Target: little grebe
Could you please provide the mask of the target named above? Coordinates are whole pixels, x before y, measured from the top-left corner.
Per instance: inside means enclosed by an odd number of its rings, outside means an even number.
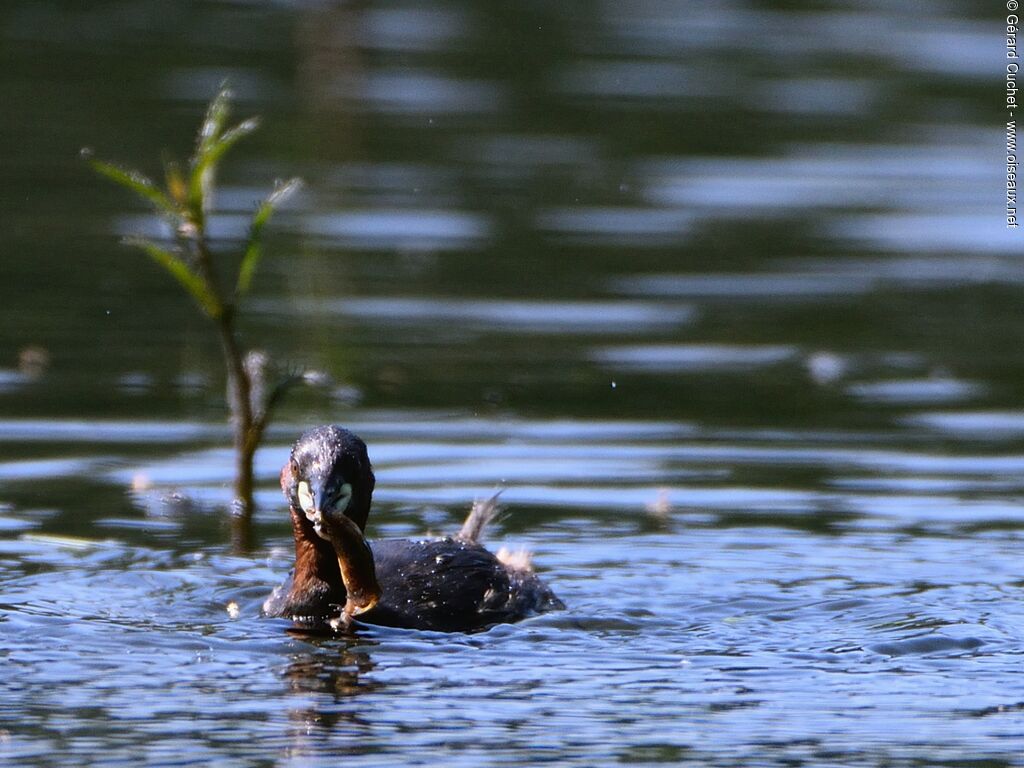
[[[479,630],[495,624],[517,621],[535,613],[565,607],[526,564],[505,563],[477,542],[493,510],[493,505],[476,506],[457,536],[431,540],[386,539],[370,543],[363,537],[375,481],[364,442],[350,431],[331,425],[308,430],[295,444],[281,474],[282,489],[290,507],[296,553],[293,573],[263,604],[266,615],[287,617],[308,628],[346,626],[353,616],[368,624],[451,632]]]

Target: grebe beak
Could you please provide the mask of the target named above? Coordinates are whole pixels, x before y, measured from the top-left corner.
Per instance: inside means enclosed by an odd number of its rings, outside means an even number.
[[[313,523],[317,534],[321,535],[323,499],[323,490],[320,484],[312,484],[303,480],[298,483],[297,490],[297,497],[301,511],[309,521]]]

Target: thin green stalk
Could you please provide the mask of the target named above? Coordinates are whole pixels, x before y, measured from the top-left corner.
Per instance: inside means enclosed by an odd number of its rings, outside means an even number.
[[[248,524],[253,510],[253,458],[261,442],[273,410],[288,388],[302,379],[290,375],[264,397],[264,372],[250,373],[246,365],[247,356],[235,328],[237,304],[248,292],[262,253],[261,240],[263,230],[275,209],[301,184],[297,178],[279,186],[255,210],[230,295],[222,287],[208,241],[206,216],[212,205],[217,167],[237,142],[257,129],[259,120],[250,118],[229,129],[226,125],[230,110],[230,92],[224,87],[211,102],[201,126],[185,178],[180,165],[170,160],[164,162],[166,189],[161,189],[144,174],[92,158],[91,150],[82,153],[96,173],[128,189],[151,205],[173,228],[177,245],[174,249],[142,238],[128,241],[145,252],[187,291],[216,328],[227,379],[235,456],[234,492],[244,530],[236,530],[236,541],[249,540]]]

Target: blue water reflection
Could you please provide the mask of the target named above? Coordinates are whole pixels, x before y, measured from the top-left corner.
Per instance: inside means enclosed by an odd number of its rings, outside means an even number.
[[[1019,765],[1023,751],[1019,673],[1024,509],[1022,268],[1018,235],[1003,228],[1002,10],[994,4],[842,3],[650,0],[564,4],[217,2],[8,0],[0,10],[4,240],[0,267],[0,763],[7,765],[655,765]],[[371,535],[416,537],[456,531],[470,502],[501,490],[505,513],[489,533],[492,548],[526,549],[569,609],[468,637],[363,627],[352,637],[307,637],[258,614],[264,598],[292,566],[292,538],[277,479],[292,440],[310,424],[341,421],[367,438],[378,479]],[[169,236],[161,221],[89,175],[77,156],[81,145],[159,176],[159,150],[181,157],[206,101],[225,77],[233,83],[238,116],[261,113],[263,126],[225,166],[211,225],[220,259],[247,234],[248,215],[277,179],[300,175],[306,185],[275,218],[241,328],[281,369],[309,371],[309,385],[291,393],[257,458],[258,506],[249,547],[233,546],[228,484],[233,467],[215,339],[162,273],[116,242],[124,235]]]

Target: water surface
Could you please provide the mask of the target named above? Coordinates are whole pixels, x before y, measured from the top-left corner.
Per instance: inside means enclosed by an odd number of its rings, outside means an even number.
[[[4,237],[0,258],[0,630],[0,762],[12,765],[607,765],[1024,765],[1024,685],[1018,682],[1024,597],[1024,376],[1021,241],[1002,227],[999,91],[1004,43],[998,9],[988,5],[650,2],[487,8],[465,3],[13,2],[0,9]],[[341,421],[367,439],[378,479],[372,536],[454,532],[472,501],[502,488],[506,514],[489,534],[492,547],[524,548],[569,609],[469,636],[360,627],[353,636],[309,638],[258,614],[263,599],[290,569],[290,529],[276,479],[291,442],[311,424]],[[242,331],[281,363],[317,371],[316,385],[294,392],[257,457],[258,508],[248,548],[234,545],[227,507],[231,464],[216,341],[173,284],[116,240],[127,233],[161,233],[160,222],[80,166],[79,147],[156,172],[162,147],[184,155],[204,103],[226,76],[235,87],[239,116],[262,113],[265,127],[226,165],[212,226],[225,250],[245,233],[246,216],[275,177],[304,176],[306,188],[276,220]]]

